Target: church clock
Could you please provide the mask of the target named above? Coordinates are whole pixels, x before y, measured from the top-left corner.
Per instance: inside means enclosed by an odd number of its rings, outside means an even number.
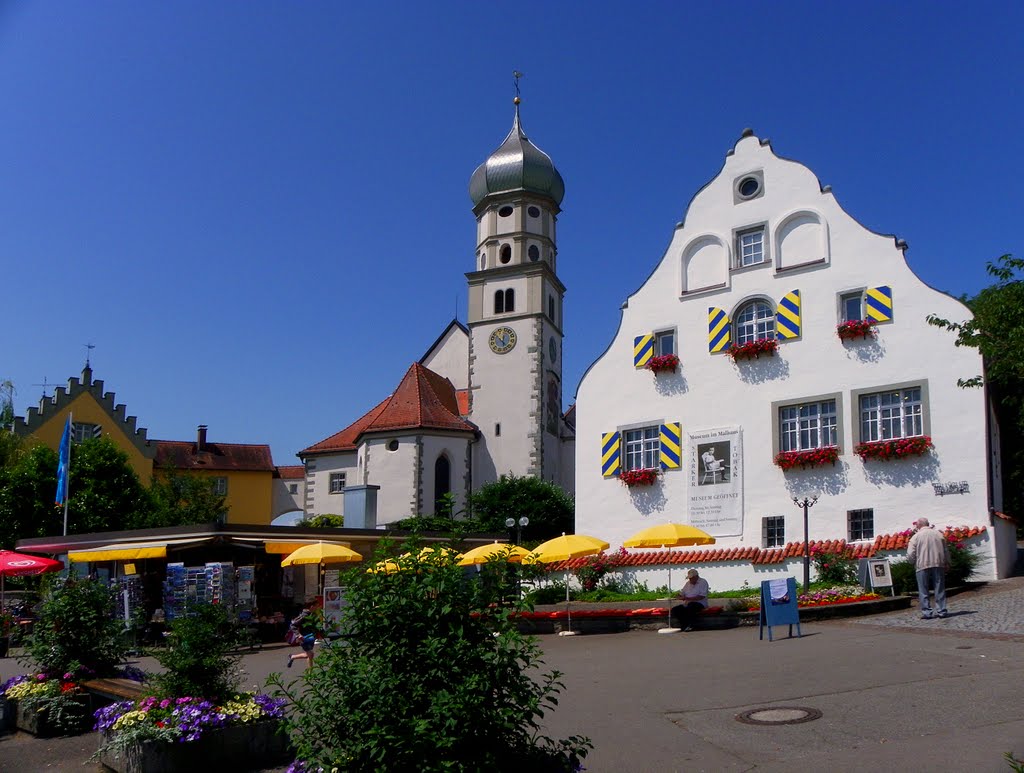
[[[512,350],[516,346],[517,338],[515,331],[507,327],[500,327],[491,332],[489,339],[489,346],[496,354],[504,354]]]

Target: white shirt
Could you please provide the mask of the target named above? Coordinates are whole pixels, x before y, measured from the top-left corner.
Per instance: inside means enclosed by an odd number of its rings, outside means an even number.
[[[694,602],[698,603],[707,609],[708,603],[707,597],[709,593],[709,586],[707,581],[703,578],[698,578],[695,583],[688,580],[679,592],[679,594],[684,601],[690,603]],[[695,598],[703,596],[701,599]]]

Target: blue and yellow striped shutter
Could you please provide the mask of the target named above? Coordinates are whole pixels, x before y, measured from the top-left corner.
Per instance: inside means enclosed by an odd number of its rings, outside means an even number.
[[[776,328],[778,337],[786,340],[799,338],[801,334],[801,298],[799,289],[786,294],[779,303],[777,309]]]
[[[634,347],[633,351],[634,363],[634,368],[645,368],[653,355],[654,349],[654,333],[649,333],[641,336],[637,336],[634,340]]]
[[[667,423],[660,426],[660,464],[662,469],[679,469],[681,457],[681,423]]]
[[[708,312],[708,348],[710,353],[717,353],[727,349],[730,343],[730,321],[725,311],[719,308],[709,307]]]
[[[868,288],[865,293],[865,318],[877,322],[888,322],[892,320],[893,306],[891,286],[879,286],[872,288]]]
[[[611,477],[618,474],[620,466],[620,435],[618,431],[613,432],[603,433],[602,438],[602,473],[603,477]]]

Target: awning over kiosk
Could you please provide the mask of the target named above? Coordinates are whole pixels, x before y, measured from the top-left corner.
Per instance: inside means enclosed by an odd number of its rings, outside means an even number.
[[[269,554],[275,554],[288,555],[292,553],[296,550],[311,544],[316,544],[320,543],[330,545],[339,545],[345,547],[351,547],[351,543],[347,542],[309,540],[309,541],[280,542],[274,541],[265,541],[264,546],[265,551]]]
[[[168,540],[159,542],[137,543],[120,543],[79,550],[72,550],[68,552],[68,560],[73,563],[78,563],[108,561],[127,561],[150,558],[166,558],[168,547],[176,548],[189,547],[212,541],[208,539],[187,539],[185,540]]]

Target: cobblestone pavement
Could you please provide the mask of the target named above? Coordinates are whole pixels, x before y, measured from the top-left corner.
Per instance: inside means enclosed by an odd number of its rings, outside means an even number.
[[[916,603],[909,609],[862,618],[853,618],[842,621],[842,625],[894,628],[912,631],[925,631],[952,635],[1024,641],[1024,577],[1015,577],[989,584],[948,597],[947,602],[949,617],[945,619],[921,619]]]

